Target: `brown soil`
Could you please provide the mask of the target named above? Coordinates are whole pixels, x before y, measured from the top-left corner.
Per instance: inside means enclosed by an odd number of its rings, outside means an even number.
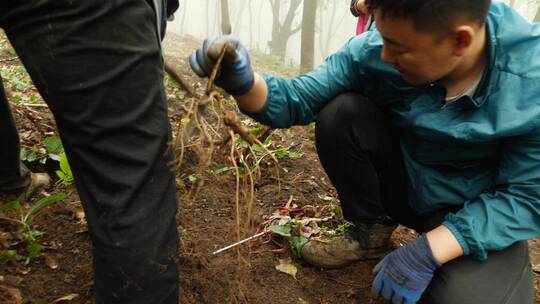
[[[299,269],[296,279],[275,269],[278,260],[290,257],[290,253],[248,253],[245,245],[241,247],[243,261],[239,263],[236,250],[230,250],[215,256],[211,252],[236,242],[236,218],[234,198],[235,176],[229,172],[216,175],[208,174],[208,180],[195,201],[185,200],[185,187],[179,189],[180,210],[178,216],[181,239],[181,303],[227,303],[232,302],[267,303],[380,303],[370,299],[369,294],[373,277],[371,270],[375,262],[361,262],[339,270],[324,270],[306,266],[300,261],[294,261]],[[76,298],[59,303],[92,303],[93,290],[90,242],[85,221],[80,217],[81,204],[74,188],[60,189],[51,187],[47,192],[69,191],[68,198],[63,202],[45,209],[35,220],[37,227],[46,234],[40,242],[44,248],[40,258],[25,268],[21,262],[0,265],[0,303],[51,303],[62,297],[75,294]],[[285,204],[291,195],[297,205],[321,205],[328,204],[327,197],[335,198],[336,194],[318,161],[313,141],[313,127],[294,127],[289,131],[280,131],[272,135],[272,141],[283,146],[294,145],[293,150],[304,152],[303,156],[297,159],[281,159],[281,165],[288,168],[288,173],[282,173],[281,190],[273,178],[271,166],[263,167],[263,177],[257,181],[253,221],[258,224],[263,218]],[[47,108],[15,105],[13,107],[23,144],[29,147],[40,142],[50,132],[54,122]],[[186,62],[187,55],[200,45],[200,41],[190,38],[179,39],[171,35],[164,45],[167,59],[173,62],[183,75],[191,75]],[[174,127],[178,125],[182,115],[178,106],[183,93],[170,89],[171,119]],[[0,250],[8,244],[14,230],[14,226],[0,220]],[[395,244],[405,243],[413,237],[413,232],[401,227],[394,236]],[[533,266],[540,264],[540,239],[530,241]],[[0,52],[0,69],[21,64],[16,60],[2,61],[14,57],[5,52]],[[255,249],[277,249],[276,245],[267,244]],[[244,232],[245,237],[255,233],[255,228]],[[191,83],[203,82],[197,78],[188,77]],[[51,268],[51,259],[59,264],[55,270]],[[52,170],[46,166],[37,166],[36,170]],[[187,177],[184,173],[179,179],[185,183]],[[27,94],[37,94],[34,89],[29,89]],[[0,196],[0,203],[9,200]],[[537,303],[540,303],[540,295],[537,290]],[[539,276],[536,272],[537,286]]]

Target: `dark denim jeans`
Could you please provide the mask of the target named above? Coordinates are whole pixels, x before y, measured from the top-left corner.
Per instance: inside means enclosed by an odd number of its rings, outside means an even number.
[[[406,176],[403,165],[398,132],[394,128],[386,114],[367,99],[357,94],[348,93],[338,96],[325,107],[317,116],[316,129],[316,142],[320,160],[334,186],[338,192],[345,217],[350,221],[377,222],[386,221],[388,215],[392,220],[421,232],[426,232],[440,225],[448,212],[457,211],[451,207],[429,216],[419,216],[409,205],[407,199]],[[532,304],[534,300],[534,289],[527,242],[518,242],[504,250],[490,253],[488,260],[482,263],[466,256],[454,260],[444,265],[436,271],[434,278],[423,296],[422,303],[439,304]]]
[[[163,84],[163,64],[155,14],[151,0],[1,0],[0,5],[0,23],[39,91],[53,113],[75,177],[75,183],[86,213],[93,246],[96,304],[143,303],[178,303],[178,237],[175,217],[177,209],[174,174],[167,165],[173,155],[167,150],[171,135]],[[4,94],[0,94],[0,134],[8,144],[0,152],[0,184],[23,182],[25,178],[20,169],[18,136]]]

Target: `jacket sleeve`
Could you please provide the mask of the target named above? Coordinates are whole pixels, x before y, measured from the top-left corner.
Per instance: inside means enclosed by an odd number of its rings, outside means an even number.
[[[501,250],[520,240],[527,240],[540,235],[540,130],[535,130],[532,134],[511,139],[506,144],[501,152],[498,175],[495,182],[496,187],[467,202],[459,212],[447,216],[444,225],[450,229],[459,241],[466,255],[470,255],[479,260],[485,260],[489,250]]]
[[[345,92],[354,91],[362,93],[364,87],[368,87],[369,77],[364,65],[365,59],[363,47],[366,36],[352,38],[345,46],[325,60],[320,66],[310,73],[290,79],[281,78],[266,74],[262,75],[268,86],[268,95],[265,105],[258,113],[243,111],[245,114],[262,123],[277,128],[286,128],[292,125],[304,125],[314,121],[316,115],[325,104],[340,94]]]

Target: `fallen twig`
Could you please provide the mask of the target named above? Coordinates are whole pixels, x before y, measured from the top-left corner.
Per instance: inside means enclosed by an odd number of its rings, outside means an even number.
[[[227,246],[212,253],[215,255],[232,248],[249,241],[260,237],[270,232],[266,231],[264,231],[259,233],[245,239],[239,241],[233,244]]]
[[[11,57],[13,58],[8,58],[0,60],[0,63],[13,61],[17,59],[19,57]]]
[[[48,105],[44,103],[32,104],[34,103],[23,103],[20,105],[28,107],[48,108]]]
[[[173,68],[172,64],[166,61],[165,61],[164,65],[164,69],[175,82],[180,85],[182,89],[188,93],[189,97],[195,97],[196,95],[195,90],[187,81],[183,79],[177,71]]]

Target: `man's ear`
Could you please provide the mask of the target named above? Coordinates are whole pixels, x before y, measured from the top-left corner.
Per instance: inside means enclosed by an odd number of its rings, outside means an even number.
[[[461,25],[463,26],[456,27],[453,32],[454,42],[454,55],[459,56],[463,56],[469,47],[472,45],[476,32],[472,26],[466,25]]]

